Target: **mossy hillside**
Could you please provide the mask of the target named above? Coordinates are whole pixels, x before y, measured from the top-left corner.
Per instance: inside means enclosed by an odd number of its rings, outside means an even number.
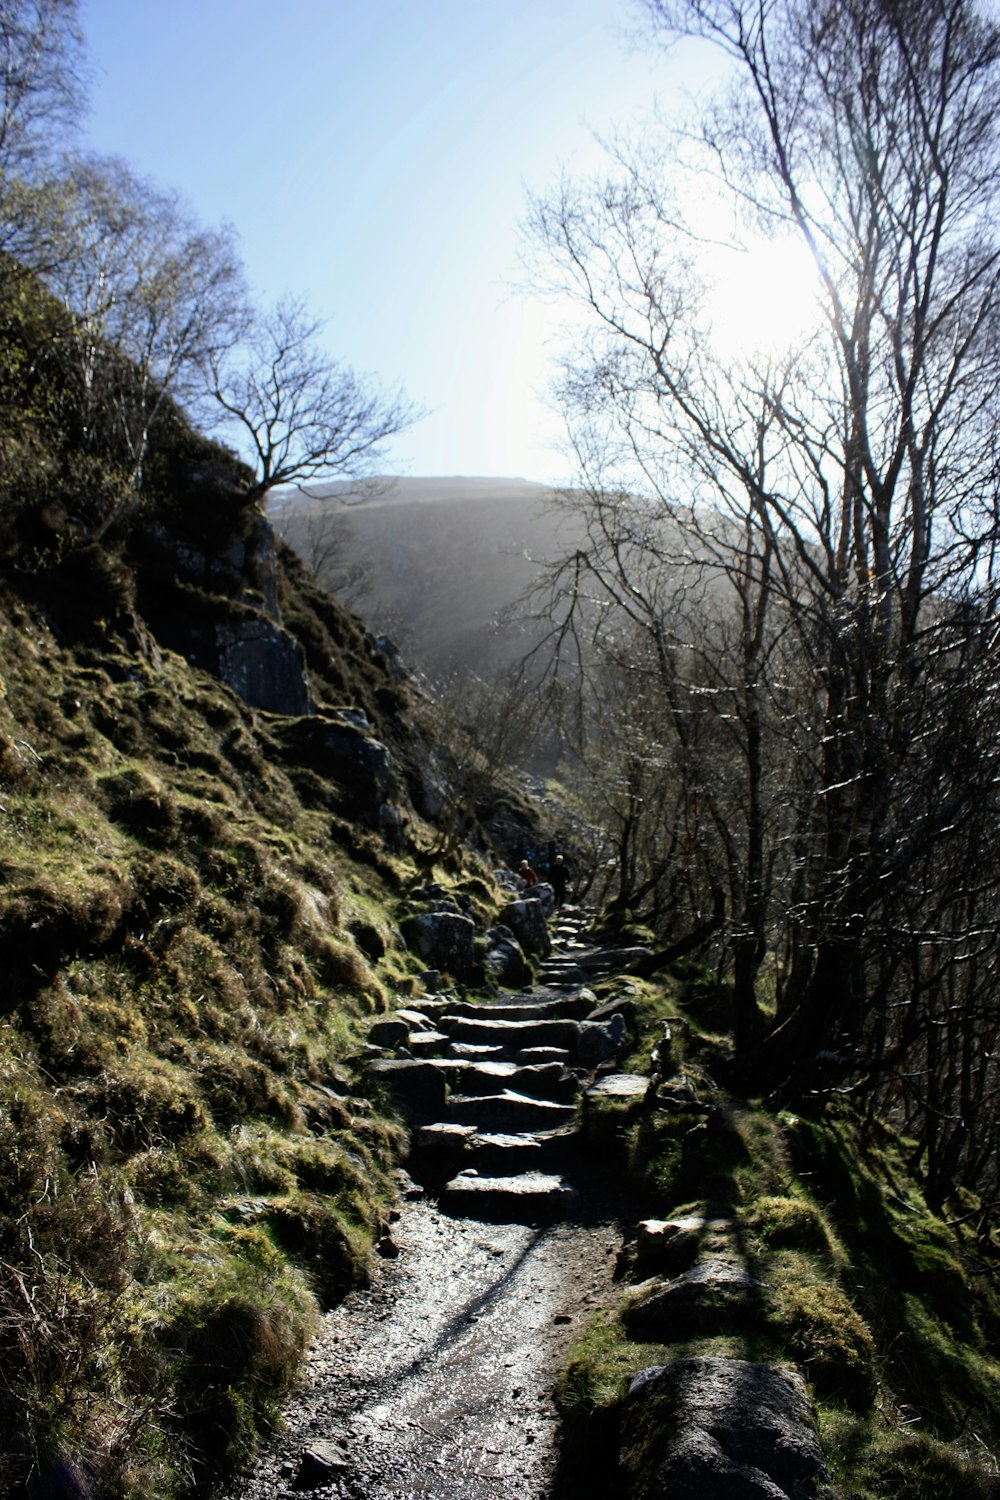
[[[0,1021],[0,1315],[11,1356],[0,1382],[0,1446],[7,1493],[32,1473],[101,1474],[102,1493],[172,1495],[244,1452],[295,1372],[317,1311],[364,1277],[393,1198],[390,1171],[403,1142],[399,1128],[366,1093],[355,1064],[366,1025],[392,998],[391,978],[413,966],[397,948],[391,909],[414,868],[359,834],[362,859],[334,835],[327,808],[306,798],[269,752],[267,720],[176,655],[142,651],[91,614],[83,646],[21,589],[0,587],[0,963],[4,977]]]
[[[642,1368],[688,1355],[711,1354],[800,1367],[809,1384],[831,1473],[830,1500],[900,1500],[935,1495],[978,1497],[995,1493],[1000,1430],[1000,1364],[995,1355],[999,1303],[994,1287],[998,1248],[975,1240],[972,1207],[957,1203],[951,1223],[930,1214],[907,1164],[913,1145],[867,1123],[845,1103],[827,1106],[813,1118],[771,1111],[763,1102],[734,1101],[724,1089],[728,1051],[723,1036],[702,1031],[682,1007],[690,987],[680,978],[657,991],[648,986],[641,1001],[639,1043],[631,1061],[642,1067],[660,1030],[657,1013],[672,1016],[672,1063],[703,1111],[605,1104],[590,1126],[593,1138],[629,1178],[639,1217],[703,1220],[705,1227],[697,1254],[734,1258],[759,1286],[738,1317],[706,1303],[701,1320],[664,1344],[629,1336],[630,1310],[649,1294],[637,1283],[634,1245],[620,1259],[621,1291],[615,1303],[594,1316],[571,1351],[557,1390],[569,1445],[582,1446],[588,1468],[617,1450],[617,1423],[630,1379]],[[647,1458],[632,1451],[621,1456],[626,1472],[640,1474]],[[621,1473],[607,1473],[608,1486],[624,1483]]]

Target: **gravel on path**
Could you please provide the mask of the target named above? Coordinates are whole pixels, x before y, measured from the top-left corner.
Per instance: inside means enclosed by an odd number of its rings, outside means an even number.
[[[452,1218],[423,1200],[404,1204],[393,1234],[399,1257],[382,1262],[373,1287],[353,1293],[328,1316],[310,1355],[306,1379],[284,1413],[285,1427],[271,1451],[231,1494],[230,1500],[298,1500],[307,1491],[318,1500],[540,1500],[551,1495],[557,1464],[558,1421],[552,1397],[553,1382],[569,1344],[591,1310],[609,1301],[621,1230],[612,1220],[536,1226]]]

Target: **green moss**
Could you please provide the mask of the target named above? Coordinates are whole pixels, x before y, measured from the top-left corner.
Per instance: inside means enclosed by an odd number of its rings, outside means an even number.
[[[752,1243],[761,1251],[785,1248],[815,1252],[834,1265],[843,1261],[843,1253],[837,1245],[826,1217],[807,1199],[796,1197],[762,1195],[753,1198],[742,1212],[741,1221]]]
[[[819,1399],[841,1402],[854,1411],[868,1411],[874,1398],[876,1381],[876,1349],[872,1333],[845,1293],[831,1282],[812,1277],[799,1258],[794,1267],[780,1266],[778,1261],[769,1262],[768,1275],[773,1278],[765,1293],[765,1316],[779,1334],[786,1353],[800,1364]]]
[[[279,1393],[294,1376],[315,1310],[364,1278],[394,1190],[390,1172],[405,1143],[401,1129],[356,1093],[357,1020],[385,1007],[390,991],[377,966],[408,966],[386,904],[398,878],[382,855],[355,862],[351,845],[331,842],[329,818],[302,802],[269,751],[265,726],[227,691],[168,652],[157,659],[109,635],[99,611],[130,629],[129,569],[110,542],[106,559],[80,552],[73,576],[89,607],[60,607],[58,641],[37,602],[24,607],[0,578],[0,959],[5,965],[5,1013],[0,1019],[0,1258],[7,1267],[43,1265],[67,1316],[53,1322],[52,1370],[63,1357],[79,1374],[61,1396],[24,1360],[4,1373],[19,1418],[0,1427],[24,1444],[0,1459],[3,1476],[58,1461],[100,1474],[109,1494],[172,1496],[210,1473],[213,1444],[236,1462],[270,1419]],[[116,1223],[120,1281],[111,1286],[88,1248],[78,1208],[83,1184],[94,1181]],[[207,1346],[239,1351],[238,1370]]]
[[[841,1412],[831,1411],[820,1418],[820,1433],[837,1493],[849,1493],[853,1500],[955,1500],[988,1500],[996,1494],[995,1464],[973,1439],[969,1448],[946,1444],[925,1433],[908,1433],[887,1425],[882,1417],[865,1420],[854,1419]]]
[[[637,1344],[626,1337],[619,1315],[610,1309],[604,1309],[591,1315],[578,1337],[574,1340],[556,1383],[555,1399],[564,1421],[574,1418],[589,1419],[595,1411],[619,1408],[635,1371],[643,1366],[664,1362],[667,1352],[664,1346]]]

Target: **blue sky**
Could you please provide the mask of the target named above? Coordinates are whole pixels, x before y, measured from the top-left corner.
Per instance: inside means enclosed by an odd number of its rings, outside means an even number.
[[[338,358],[404,390],[432,414],[394,442],[390,465],[399,473],[515,476],[559,482],[566,466],[555,448],[562,427],[545,403],[552,313],[510,289],[518,274],[518,235],[527,189],[543,190],[565,168],[582,168],[596,155],[591,133],[640,114],[675,87],[662,57],[630,47],[623,34],[637,17],[626,0],[229,0],[80,0],[94,80],[86,140],[95,150],[123,155],[139,172],[183,193],[205,224],[233,223],[240,235],[250,282],[264,304],[287,292],[305,295],[316,313],[330,318],[327,339]]]

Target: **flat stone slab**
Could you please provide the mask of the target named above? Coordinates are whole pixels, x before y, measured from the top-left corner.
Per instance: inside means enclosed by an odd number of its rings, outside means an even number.
[[[493,1173],[501,1176],[523,1171],[536,1170],[543,1166],[546,1152],[540,1139],[533,1133],[497,1133],[474,1131],[463,1148],[462,1165],[475,1168],[481,1173]]]
[[[490,1058],[501,1059],[505,1049],[500,1045],[483,1044],[449,1041],[447,1049],[447,1056],[472,1060],[477,1060]]]
[[[432,1029],[410,1032],[408,1044],[409,1050],[416,1056],[432,1055],[448,1045],[450,1038],[445,1034]]]
[[[647,1091],[649,1080],[645,1075],[626,1073],[618,1073],[605,1075],[587,1088],[583,1096],[587,1099],[632,1099],[644,1097]]]
[[[511,1060],[484,1059],[438,1058],[435,1064],[451,1087],[465,1094],[492,1094],[501,1089],[510,1089],[533,1098],[555,1099],[565,1102],[575,1099],[579,1086],[576,1077],[559,1062],[525,1065]]]
[[[566,1104],[574,1104],[579,1093],[579,1082],[576,1076],[570,1072],[561,1060],[530,1064],[516,1062],[509,1064],[512,1070],[503,1081],[503,1086],[518,1093]],[[474,1065],[475,1073],[488,1079],[502,1064],[488,1062]],[[472,1088],[466,1088],[466,1092],[472,1092]]]
[[[418,1029],[431,1029],[435,1023],[419,1009],[407,1007],[397,1009],[394,1013],[395,1018],[406,1023],[408,1027]]]
[[[420,1013],[429,1018],[435,1017],[448,1008],[449,1002],[447,998],[429,995],[422,995],[417,998],[413,998],[404,1008]]]
[[[570,1055],[568,1049],[549,1046],[525,1048],[518,1052],[516,1061],[522,1064],[533,1064],[553,1062],[557,1062],[564,1065],[568,1063]]]
[[[455,1147],[463,1145],[476,1134],[476,1126],[451,1122],[441,1121],[422,1126],[415,1133],[413,1139],[415,1146],[425,1148]]]
[[[447,1014],[473,1019],[498,1020],[518,1020],[579,1019],[589,1014],[594,1002],[582,993],[568,996],[541,1000],[530,997],[508,997],[503,1000],[479,1002],[457,1002],[449,1007]]]
[[[497,1176],[466,1172],[461,1173],[446,1184],[440,1195],[441,1206],[452,1212],[464,1212],[476,1217],[510,1216],[516,1218],[526,1213],[533,1216],[564,1213],[578,1198],[577,1190],[561,1176],[534,1171],[527,1171],[508,1176]]]
[[[453,1041],[500,1045],[515,1052],[527,1046],[542,1045],[555,1045],[575,1049],[579,1033],[577,1022],[570,1020],[517,1020],[501,1019],[491,1020],[478,1017],[454,1016],[446,1015],[441,1018],[440,1027],[448,1032]]]
[[[638,945],[629,947],[613,948],[594,948],[582,955],[577,955],[577,960],[583,967],[593,969],[606,968],[618,971],[626,969],[630,965],[651,956],[651,950],[645,946]]]

